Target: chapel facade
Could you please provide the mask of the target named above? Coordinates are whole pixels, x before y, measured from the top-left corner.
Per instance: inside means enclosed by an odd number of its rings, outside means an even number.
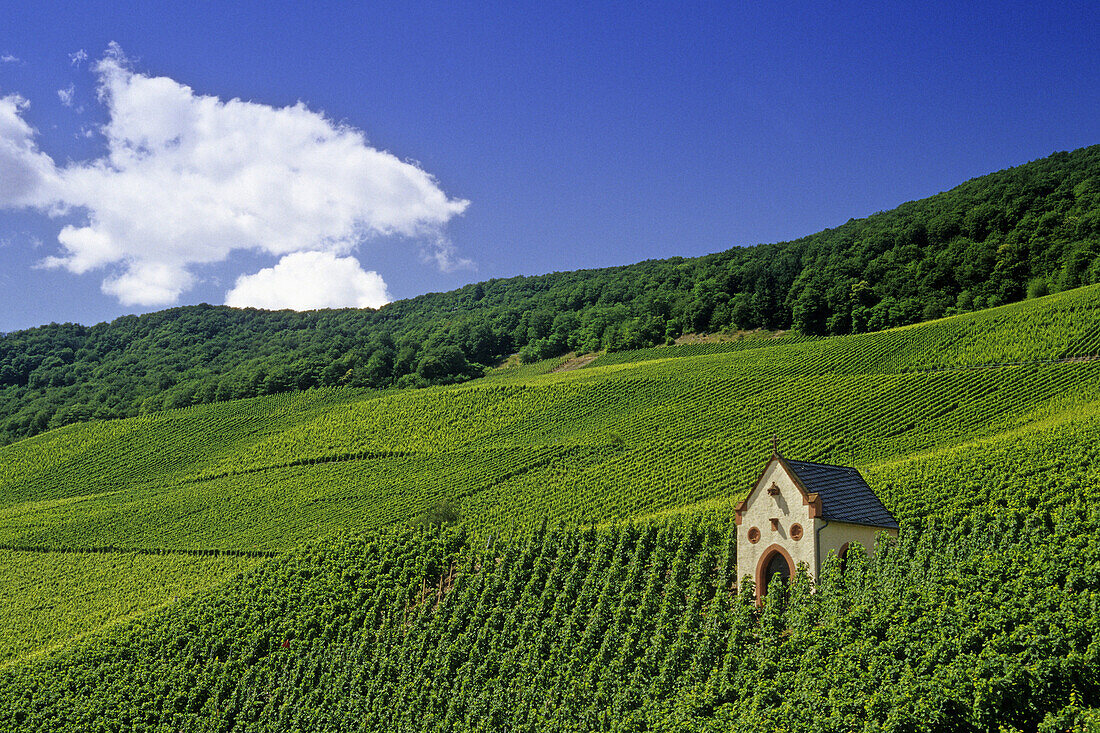
[[[762,598],[773,575],[777,573],[785,579],[793,577],[803,563],[812,577],[818,577],[825,560],[833,553],[843,557],[850,543],[858,542],[869,551],[873,550],[877,535],[884,530],[897,537],[898,523],[855,468],[787,459],[774,451],[748,496],[736,506],[738,579],[748,577],[755,582],[757,598]]]

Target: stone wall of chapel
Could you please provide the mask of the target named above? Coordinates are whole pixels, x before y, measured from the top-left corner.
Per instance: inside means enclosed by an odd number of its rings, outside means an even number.
[[[738,577],[741,581],[747,576],[755,582],[758,564],[775,544],[786,551],[795,562],[795,572],[799,564],[805,563],[811,575],[816,575],[815,534],[815,522],[821,520],[811,520],[801,492],[778,461],[771,461],[748,498],[737,533],[737,555]],[[797,540],[792,539],[790,530],[793,524],[801,524],[802,536]],[[754,543],[749,540],[750,530],[754,527],[760,531],[760,539]],[[779,494],[774,496],[768,493],[768,488],[774,484],[779,488]],[[773,528],[772,519],[778,519],[777,527]]]
[[[876,540],[880,532],[886,531],[893,536],[897,536],[896,530],[888,530],[884,528],[836,521],[829,521],[819,532],[819,545],[820,559],[822,563],[832,554],[838,554],[843,546],[850,543],[859,542],[864,548],[869,556],[874,555]]]

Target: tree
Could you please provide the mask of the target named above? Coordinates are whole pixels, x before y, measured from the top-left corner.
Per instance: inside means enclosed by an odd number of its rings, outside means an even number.
[[[795,301],[792,310],[792,324],[797,331],[808,335],[823,335],[827,332],[826,323],[829,313],[824,294],[816,284],[810,283],[804,286]]]
[[[443,344],[425,348],[424,352],[420,355],[416,369],[418,375],[429,382],[441,381],[450,378],[463,376],[470,372],[472,368],[458,347],[450,344]]]

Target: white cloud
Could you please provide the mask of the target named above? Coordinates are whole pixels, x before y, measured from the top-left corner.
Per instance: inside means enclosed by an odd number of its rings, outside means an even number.
[[[83,49],[81,49],[69,55],[71,65],[79,67],[88,59],[88,53]]]
[[[137,74],[115,44],[93,68],[98,76],[98,97],[107,109],[109,120],[101,130],[108,148],[104,157],[59,168],[34,146],[34,132],[20,116],[27,104],[18,96],[0,99],[0,207],[35,207],[53,214],[69,213],[85,218],[63,228],[58,237],[62,252],[43,261],[43,266],[64,268],[76,274],[104,268],[103,290],[127,304],[158,305],[174,303],[195,281],[193,266],[224,261],[233,250],[249,250],[282,257],[294,253],[327,253],[333,261],[343,260],[365,240],[388,236],[411,241],[443,269],[466,265],[442,231],[447,222],[464,211],[469,202],[448,197],[429,172],[368,145],[362,131],[335,123],[301,103],[283,108],[201,95],[172,79]]]
[[[471,260],[457,255],[457,250],[451,242],[444,237],[440,236],[430,246],[424,247],[421,251],[421,259],[427,262],[434,262],[439,269],[444,272],[451,272],[462,269],[476,269],[475,263]]]
[[[239,276],[235,285],[226,295],[225,304],[236,307],[254,307],[272,310],[287,308],[298,310],[309,310],[322,308],[363,307],[378,308],[390,301],[385,281],[376,272],[363,270],[355,257],[339,257],[330,252],[299,252],[286,255],[273,267],[265,268],[254,274]]]
[[[71,84],[65,89],[61,89],[57,90],[58,97],[62,105],[66,107],[72,107],[75,93],[75,86]]]
[[[6,54],[0,55],[0,63],[19,63],[20,59],[17,57],[9,53],[4,53]]]
[[[29,107],[29,103],[17,94],[0,98],[0,207],[12,207],[45,206],[49,204],[50,190],[57,182],[57,172],[51,158],[38,150],[34,140],[35,132],[22,117],[22,113]]]

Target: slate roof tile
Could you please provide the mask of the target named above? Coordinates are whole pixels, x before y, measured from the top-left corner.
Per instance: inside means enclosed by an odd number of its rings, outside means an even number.
[[[898,523],[855,468],[800,461],[783,458],[784,462],[793,470],[808,492],[817,493],[822,501],[822,515],[825,519],[894,529],[898,529]]]

